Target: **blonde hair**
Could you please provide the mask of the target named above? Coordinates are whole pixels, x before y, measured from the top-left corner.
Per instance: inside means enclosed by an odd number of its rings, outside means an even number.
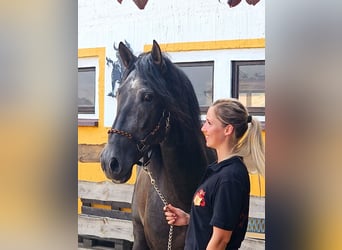
[[[257,172],[263,176],[265,176],[265,148],[261,133],[261,126],[259,121],[249,115],[245,106],[236,99],[230,98],[232,99],[220,99],[214,102],[212,106],[217,117],[224,126],[230,124],[234,127],[234,131],[232,144],[233,148],[232,151],[233,155],[237,155],[243,157],[245,163],[250,173]]]

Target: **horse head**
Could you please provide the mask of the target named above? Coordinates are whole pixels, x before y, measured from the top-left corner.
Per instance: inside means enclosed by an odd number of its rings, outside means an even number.
[[[156,92],[154,86],[149,83],[160,79],[164,68],[163,57],[160,48],[157,42],[153,41],[152,52],[144,54],[138,57],[134,56],[130,49],[126,47],[124,43],[120,42],[118,50],[123,63],[126,69],[123,75],[120,86],[117,93],[117,114],[111,129],[108,132],[108,142],[102,152],[100,157],[102,169],[107,177],[115,182],[122,183],[127,181],[130,177],[132,173],[132,167],[143,157],[148,157],[152,147],[162,142],[165,138],[168,131],[170,118],[170,112],[166,110],[163,101],[164,97]],[[142,71],[142,65],[145,67]]]

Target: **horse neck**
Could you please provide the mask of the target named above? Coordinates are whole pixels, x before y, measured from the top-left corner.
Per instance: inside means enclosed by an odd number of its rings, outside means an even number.
[[[197,187],[207,165],[207,159],[206,161],[204,142],[201,137],[202,136],[199,132],[198,136],[189,136],[192,138],[184,138],[180,139],[185,143],[177,143],[178,140],[177,135],[170,135],[166,141],[160,145],[159,155],[154,159],[153,166],[158,174],[158,179],[161,186],[161,190],[165,193],[165,196],[171,198],[168,202],[176,204],[185,209],[190,209],[190,205],[194,191]],[[192,135],[193,131],[187,134]]]

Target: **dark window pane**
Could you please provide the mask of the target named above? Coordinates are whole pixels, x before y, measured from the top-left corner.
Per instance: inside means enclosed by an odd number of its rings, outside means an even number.
[[[213,80],[214,62],[194,62],[192,63],[176,63],[185,73],[189,78],[194,88],[200,107],[209,107],[212,103],[213,95],[212,91],[213,87]]]
[[[239,100],[243,102],[247,107],[265,107],[265,73],[264,65],[240,65],[239,68]]]
[[[87,114],[91,113],[95,113],[95,67],[89,67],[85,68],[79,68],[78,71],[78,107],[79,113],[83,113]]]
[[[265,61],[237,61],[233,63],[233,77],[232,96],[239,99],[248,109],[251,114],[258,115],[265,115]]]

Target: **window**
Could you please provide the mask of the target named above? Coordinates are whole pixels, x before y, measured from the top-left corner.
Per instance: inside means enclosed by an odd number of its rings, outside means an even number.
[[[82,68],[78,68],[78,113],[81,114],[94,114],[95,112],[95,78],[96,74],[95,67],[84,67]]]
[[[176,63],[185,73],[189,78],[193,86],[200,106],[201,112],[206,112],[208,108],[212,103],[213,97],[213,86],[214,62],[210,61],[208,62],[202,62],[180,63]]]
[[[232,97],[239,99],[248,109],[249,113],[252,115],[261,116],[265,116],[265,60],[259,60],[257,61],[233,61],[232,66]]]
[[[100,76],[99,57],[94,53],[89,53],[93,51],[86,49],[84,55],[79,55],[78,62],[78,98],[77,102],[78,106],[78,126],[98,126],[99,116],[99,89],[102,82]]]

